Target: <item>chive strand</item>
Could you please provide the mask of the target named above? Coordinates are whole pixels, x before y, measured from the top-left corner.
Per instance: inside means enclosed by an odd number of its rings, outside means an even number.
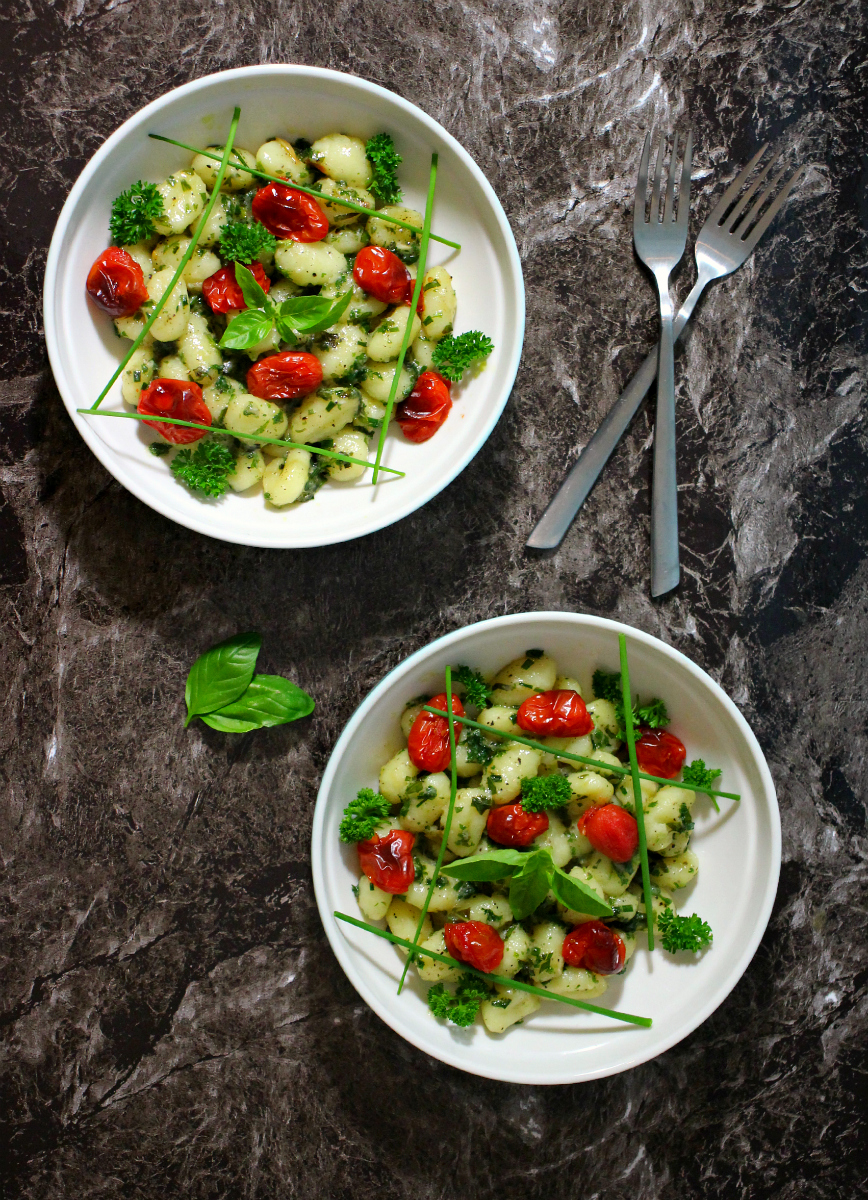
[[[416,948],[442,866],[453,817],[457,793],[457,768],[455,742],[455,724],[452,709],[452,682],[451,669],[448,665],[445,669],[445,681],[447,701],[447,720],[448,724],[451,773],[450,798],[445,824],[433,874],[429,885],[413,939],[413,948]],[[408,970],[413,960],[413,952],[408,955],[398,987],[398,995],[402,991]]]
[[[433,203],[438,163],[438,153],[432,153],[429,182],[417,270],[410,306],[410,313],[406,324],[382,423],[372,479],[372,483],[376,484],[386,437],[394,406],[398,387],[409,343],[411,329],[416,315],[418,300],[421,290],[425,269],[433,210]]]
[[[623,776],[629,776],[633,773],[630,768],[607,763],[588,757],[561,750],[556,750],[532,739],[510,732],[504,732],[465,717],[456,716],[455,720],[463,725],[479,730],[487,735],[523,744],[546,754],[554,755],[559,758],[595,767],[602,771],[607,771]],[[677,780],[653,776],[639,771],[637,777],[664,786],[676,786],[713,797],[718,796],[735,801],[741,801],[740,794],[697,788]],[[436,714],[438,710],[423,705],[421,710]]]
[[[270,444],[293,449],[301,449],[343,462],[371,467],[371,462],[339,453],[322,447],[280,439],[259,433],[250,434],[226,430],[222,428],[159,415],[122,412],[111,410],[98,410],[91,408],[80,408],[75,411],[85,415],[121,418],[149,422],[158,421],[162,423],[201,430],[205,433],[227,434],[238,439]],[[383,467],[380,469],[404,478],[405,473],[392,468]]]
[[[643,895],[646,912],[646,922],[649,952],[654,950],[654,919],[643,804],[637,760],[627,653],[626,638],[624,634],[619,634],[622,698],[624,710],[626,740],[630,762],[638,836]]]
[[[190,244],[181,259],[169,285],[154,306],[141,331],[94,403],[91,409],[95,411],[121,375],[134,353],[141,345],[172,293],[195,250],[200,236],[210,216],[220,191],[240,118],[240,107],[235,107],[226,144],[212,194],[190,240]]]
[[[238,168],[257,178],[291,187],[315,198],[347,208],[369,217],[373,216],[418,234],[418,227],[400,219],[363,206],[344,198],[324,197],[321,192],[297,183],[290,179],[272,175],[253,167],[249,167],[241,161]],[[195,154],[219,160],[220,155],[204,149],[200,149],[164,136],[151,133],[148,137],[189,151]],[[431,233],[432,239],[457,250],[461,249],[460,244]]]
[[[427,949],[415,949],[417,957],[428,957],[481,979],[487,982],[535,995],[544,999],[557,1001],[580,1009],[645,1028],[652,1027],[652,1019],[612,1010],[570,997],[561,995],[522,981],[483,972],[439,952]],[[333,917],[409,950],[413,950],[414,944],[386,930],[334,910]]]

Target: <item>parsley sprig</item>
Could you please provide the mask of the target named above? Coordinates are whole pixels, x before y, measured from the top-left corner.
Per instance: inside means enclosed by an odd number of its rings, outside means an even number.
[[[592,684],[595,696],[613,703],[622,737],[625,729],[624,705],[621,693],[620,675],[599,669],[593,673]],[[665,727],[670,721],[665,703],[662,699],[655,698],[642,705],[637,702],[632,708],[633,724],[656,729]]]
[[[429,989],[427,996],[429,1009],[435,1017],[448,1021],[460,1027],[468,1027],[474,1023],[482,1003],[490,994],[489,988],[484,982],[469,974],[465,974],[457,983],[454,994],[447,990],[443,983],[436,984]]]
[[[221,349],[246,350],[264,340],[275,326],[282,341],[294,346],[299,338],[324,331],[336,323],[346,309],[352,297],[351,289],[334,301],[321,296],[297,296],[288,298],[277,306],[272,302],[251,271],[242,262],[235,262],[235,277],[241,289],[247,309],[242,311],[230,321],[219,343]]]
[[[340,840],[345,843],[356,843],[370,840],[381,822],[390,815],[391,806],[385,797],[369,788],[361,788],[354,799],[345,808],[339,831]]]
[[[480,673],[465,665],[458,665],[452,668],[453,679],[465,689],[465,699],[478,708],[484,708],[489,705],[492,692],[491,688]]]
[[[373,177],[371,189],[382,203],[389,205],[398,204],[402,198],[402,192],[397,180],[397,171],[402,162],[402,158],[395,148],[393,140],[388,133],[378,133],[366,143],[366,154],[373,167]]]
[[[572,789],[566,777],[558,773],[553,773],[549,775],[523,778],[521,782],[521,803],[526,812],[536,812],[565,806],[572,798]]]
[[[277,244],[277,239],[259,220],[250,225],[244,222],[231,221],[223,229],[219,242],[220,257],[226,262],[233,261],[244,264],[250,264],[264,252],[273,251]]]
[[[678,915],[670,909],[666,909],[660,915],[657,922],[663,948],[672,954],[682,951],[697,953],[712,943],[713,937],[711,927],[696,914]]]
[[[432,357],[432,364],[435,370],[452,382],[460,382],[465,372],[476,363],[484,361],[493,349],[493,343],[487,336],[478,331],[469,331],[456,336],[446,336],[436,344]]]
[[[708,769],[703,759],[695,759],[684,769],[682,775],[682,785],[696,791],[707,792],[714,782],[722,773],[720,769]]]
[[[130,245],[157,236],[154,222],[165,215],[162,197],[153,183],[146,183],[139,180],[115,198],[112,204],[109,226],[112,239],[119,245]]]
[[[224,494],[227,489],[227,477],[234,471],[235,463],[234,455],[222,442],[208,438],[199,441],[194,450],[186,449],[180,450],[171,462],[171,469],[176,478],[190,489],[215,498]]]

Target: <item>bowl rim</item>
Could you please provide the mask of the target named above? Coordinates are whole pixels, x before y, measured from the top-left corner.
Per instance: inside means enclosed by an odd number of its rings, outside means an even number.
[[[768,926],[777,892],[781,863],[781,823],[774,780],[755,734],[731,698],[710,675],[680,651],[648,633],[610,618],[555,610],[546,610],[499,616],[464,626],[432,641],[399,663],[372,689],[351,716],[334,747],[324,772],[315,805],[311,841],[312,874],[317,905],[326,935],[341,968],[364,1001],[391,1029],[423,1052],[467,1073],[503,1082],[537,1085],[565,1085],[607,1077],[636,1067],[661,1055],[688,1036],[722,1004],[746,971]],[[463,1060],[457,1049],[445,1048],[443,1053],[436,1053],[399,1024],[397,1004],[388,1009],[381,1005],[355,964],[354,948],[343,935],[329,905],[324,874],[324,831],[328,797],[340,760],[369,711],[413,669],[445,647],[462,642],[468,635],[497,627],[506,630],[527,622],[553,619],[579,628],[591,626],[623,634],[660,652],[712,690],[744,738],[767,796],[770,833],[770,869],[752,932],[724,980],[678,1030],[648,1051],[640,1050],[612,1068],[603,1067],[576,1072],[565,1078],[552,1078],[550,1072],[511,1072],[507,1065],[505,1070],[483,1070]]]
[[[175,523],[216,540],[234,544],[278,550],[317,548],[367,536],[408,517],[436,497],[461,473],[488,440],[514,388],[524,342],[526,319],[526,296],[521,262],[513,232],[497,194],[472,156],[443,126],[417,105],[390,90],[354,74],[304,64],[281,63],[239,67],[211,73],[169,90],[132,114],[104,141],[84,166],[63,205],[49,245],[43,287],[43,327],[51,371],[67,413],[90,450],[119,483],[144,504]],[[276,541],[260,535],[230,531],[222,537],[194,514],[180,514],[133,479],[119,479],[107,461],[105,444],[83,414],[75,412],[77,405],[63,368],[54,303],[66,237],[81,198],[96,173],[123,140],[172,101],[204,91],[219,81],[248,79],[268,75],[319,79],[342,83],[383,99],[421,122],[446,143],[475,178],[502,234],[512,282],[515,308],[515,339],[505,358],[503,392],[476,439],[446,465],[440,477],[415,500],[409,502],[394,515],[375,516],[365,532],[330,535],[327,540],[293,542],[291,525],[287,527],[288,541]]]

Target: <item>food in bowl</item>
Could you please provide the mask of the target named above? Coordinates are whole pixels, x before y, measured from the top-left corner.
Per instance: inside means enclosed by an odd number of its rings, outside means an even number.
[[[272,506],[283,507],[311,499],[325,482],[352,483],[368,470],[368,438],[383,425],[392,396],[396,421],[407,440],[423,443],[435,434],[450,413],[452,384],[491,350],[491,341],[479,332],[451,336],[458,301],[447,269],[431,266],[415,286],[424,216],[403,205],[395,171],[401,160],[386,133],[367,140],[333,132],[312,142],[273,137],[254,152],[234,146],[218,195],[214,195],[223,147],[208,147],[160,184],[137,182],[114,200],[110,230],[116,243],[97,258],[87,277],[87,292],[122,337],[142,340],[126,361],[121,380],[122,396],[162,438],[150,447],[158,456],[176,449],[170,464],[175,478],[203,496],[217,497],[229,488],[247,494],[261,491]],[[411,351],[405,359],[402,351],[408,324]],[[173,282],[186,254],[190,257],[177,281]]]
[[[377,791],[363,788],[345,810],[340,839],[357,845],[360,878],[355,890],[361,912],[370,923],[384,921],[392,935],[440,957],[413,956],[420,977],[429,984],[428,1003],[435,1016],[468,1026],[480,1015],[488,1032],[501,1034],[540,1008],[540,994],[589,1002],[605,992],[609,976],[624,972],[649,919],[665,950],[698,952],[711,943],[711,929],[696,915],[678,916],[673,895],[696,879],[700,863],[690,847],[693,808],[699,791],[713,793],[718,774],[698,759],[686,766],[687,748],[670,730],[665,701],[657,698],[634,704],[628,721],[621,698],[621,677],[599,669],[593,675],[594,698],[585,703],[578,679],[561,674],[555,659],[540,649],[531,649],[487,678],[467,667],[454,668],[464,701],[453,692],[452,711],[462,730],[455,744],[454,769],[461,782],[452,805],[449,771],[453,768],[446,693],[409,702],[400,721],[405,743],[380,769]],[[640,831],[624,740],[634,737],[644,813]],[[646,894],[639,880],[643,830],[651,884]]]

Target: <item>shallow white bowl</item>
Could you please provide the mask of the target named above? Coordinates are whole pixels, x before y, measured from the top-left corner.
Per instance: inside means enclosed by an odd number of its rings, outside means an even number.
[[[49,250],[44,291],[44,323],[50,361],[62,398],[84,440],[114,477],[145,503],[176,522],[221,540],[255,546],[295,548],[331,544],[372,532],[408,515],[437,495],[469,462],[488,437],[511,391],[520,358],[524,329],[524,288],[516,244],[500,203],[473,159],[440,125],[415,106],[379,86],[345,74],[307,66],[269,65],[229,70],[186,84],[148,105],[119,128],[87,164],[64,205]],[[463,245],[460,254],[432,240],[428,265],[444,264],[453,275],[459,301],[456,331],[482,329],[496,346],[483,373],[452,394],[456,400],[448,421],[431,441],[416,446],[390,430],[383,463],[407,472],[404,480],[382,475],[383,482],[372,488],[369,474],[356,484],[328,485],[311,502],[289,510],[267,509],[261,495],[227,495],[217,501],[199,500],[173,479],[166,463],[146,452],[151,435],[134,422],[81,416],[74,410],[91,405],[119,362],[125,345],[115,334],[110,320],[86,299],[85,278],[92,263],[107,244],[111,200],[138,178],[157,181],[190,162],[190,154],[146,137],[152,131],[197,146],[224,140],[235,104],[243,109],[236,144],[254,149],[272,135],[316,137],[336,129],[366,138],[381,130],[391,133],[404,160],[399,176],[409,205],[424,210],[431,152],[440,153],[433,231]],[[122,409],[119,383],[103,405]]]
[[[420,650],[389,674],[359,707],[339,739],[323,777],[314,816],[312,854],[315,891],[324,928],[340,964],[362,997],[389,1026],[417,1047],[452,1066],[489,1078],[527,1084],[567,1084],[606,1076],[631,1068],[666,1051],[702,1023],[722,1002],[747,968],[769,920],[780,869],[780,821],[772,778],[754,734],[731,700],[705,672],[665,643],[630,627],[594,616],[542,612],[501,617],[461,629]],[[713,927],[714,945],[700,957],[637,949],[625,975],[613,978],[599,1005],[653,1018],[651,1029],[638,1028],[548,1002],[523,1025],[493,1037],[478,1023],[466,1031],[438,1022],[427,1012],[426,987],[412,970],[401,997],[395,991],[403,964],[394,945],[334,919],[334,910],[361,917],[351,889],[358,879],[356,848],[340,845],[338,828],[343,809],[361,786],[376,786],[380,765],[404,745],[398,722],[406,702],[422,693],[442,692],[444,666],[465,663],[488,673],[533,647],[543,648],[555,657],[561,669],[589,688],[594,668],[619,669],[617,634],[627,633],[631,685],[642,697],[661,695],[670,710],[673,731],[686,743],[689,760],[697,756],[722,769],[721,789],[742,794],[741,803],[722,800],[719,816],[705,797],[697,798],[692,846],[701,861],[697,881],[676,895],[676,907],[683,912],[697,912]]]

